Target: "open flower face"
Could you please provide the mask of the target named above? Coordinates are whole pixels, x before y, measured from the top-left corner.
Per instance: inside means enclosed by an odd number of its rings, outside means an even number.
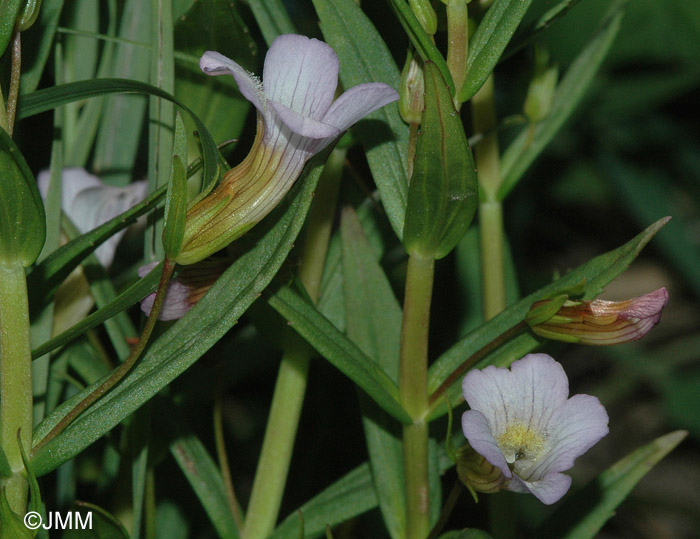
[[[512,364],[511,370],[490,366],[483,370],[473,370],[468,373],[462,384],[464,397],[471,409],[462,415],[462,425],[465,436],[473,449],[502,471],[507,481],[507,489],[518,492],[531,493],[545,504],[555,503],[568,491],[572,478],[560,473],[573,467],[574,461],[608,433],[608,415],[598,399],[588,395],[576,395],[569,398],[568,380],[562,366],[547,354],[530,354]]]
[[[339,67],[337,56],[331,47],[318,40],[292,34],[279,36],[272,44],[266,56],[262,81],[231,60],[216,52],[208,51],[200,59],[200,68],[209,75],[232,75],[244,97],[254,105],[258,112],[258,130],[252,149],[244,161],[226,173],[217,189],[189,210],[182,250],[176,260],[179,264],[191,264],[216,252],[251,228],[272,210],[289,190],[309,159],[324,148],[345,130],[363,117],[398,98],[398,92],[384,83],[366,83],[351,88],[334,101]]]

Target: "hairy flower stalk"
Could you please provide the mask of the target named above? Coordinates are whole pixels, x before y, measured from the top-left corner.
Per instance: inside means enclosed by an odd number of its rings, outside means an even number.
[[[546,320],[536,323],[530,321],[535,318],[541,318],[540,313],[544,313],[554,301],[546,300],[533,304],[528,315],[528,320],[534,333],[544,338],[588,345],[612,345],[640,339],[645,335],[659,322],[662,312],[668,301],[668,292],[664,287],[643,296],[623,301],[594,300],[590,302],[566,301]]]
[[[561,473],[571,468],[576,460],[608,433],[608,415],[598,399],[588,395],[576,395],[569,398],[568,380],[562,366],[547,354],[530,354],[513,363],[510,370],[491,366],[483,370],[472,370],[464,379],[462,388],[464,396],[471,409],[462,415],[462,427],[470,446],[489,463],[499,470],[501,475],[469,452],[462,452],[461,458],[467,458],[458,467],[459,475],[472,489],[489,492],[504,488],[512,491],[532,494],[545,504],[552,504],[562,498],[571,485],[571,478]]]
[[[355,122],[381,107],[398,99],[397,91],[382,83],[366,83],[351,88],[334,101],[339,67],[337,55],[328,45],[315,39],[290,34],[278,37],[272,44],[266,56],[262,81],[225,56],[213,51],[205,52],[200,61],[201,70],[210,75],[232,75],[244,97],[252,103],[258,111],[257,134],[249,154],[240,164],[227,172],[218,187],[209,195],[188,210],[183,246],[175,261],[184,265],[200,261],[221,249],[250,229],[270,212],[288,192],[310,158],[322,150]]]

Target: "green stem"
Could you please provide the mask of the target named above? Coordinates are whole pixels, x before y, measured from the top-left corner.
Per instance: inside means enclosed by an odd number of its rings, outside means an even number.
[[[483,302],[484,316],[486,320],[491,319],[502,311],[506,305],[505,286],[503,224],[502,206],[499,201],[481,202],[479,220],[480,230]]]
[[[289,346],[282,358],[275,387],[262,448],[258,463],[242,536],[248,539],[261,539],[270,535],[276,524],[285,487],[307,383],[310,353],[307,347],[297,342]],[[314,303],[320,295],[322,274],[329,242],[342,170],[346,154],[346,150],[334,150],[331,154],[319,182],[314,203],[310,212],[304,250],[298,275]]]
[[[151,311],[138,342],[126,360],[99,386],[80,402],[58,422],[46,436],[34,446],[31,452],[35,453],[64,430],[81,414],[90,406],[110,390],[126,376],[135,364],[145,349],[155,326],[166,296],[169,281],[175,269],[175,263],[166,258],[164,263],[160,281]]]
[[[403,426],[403,456],[405,473],[407,529],[407,538],[424,539],[430,531],[429,512],[428,449],[428,424],[425,420],[428,404],[427,384],[428,362],[428,342],[430,311],[434,274],[434,259],[424,258],[417,254],[411,254],[408,261],[401,337],[399,386],[401,403],[413,420],[412,424]]]
[[[21,39],[19,30],[16,29],[12,37],[11,44],[12,50],[11,59],[11,74],[8,94],[6,120],[7,132],[11,137],[13,133],[19,92],[21,69]]]
[[[28,484],[21,474],[23,464],[17,437],[19,430],[21,443],[27,449],[31,444],[33,413],[32,381],[31,377],[32,367],[27,292],[25,271],[21,264],[9,266],[0,265],[0,445],[14,474],[2,482],[11,509],[20,515],[26,510]]]
[[[455,85],[455,96],[458,96],[466,78],[468,50],[468,13],[467,0],[450,0],[446,5],[448,45],[446,61]],[[454,102],[456,110],[459,111],[462,103],[455,97]]]
[[[231,478],[230,469],[227,456],[224,436],[222,406],[223,395],[220,387],[217,387],[214,400],[213,418],[215,442],[218,460],[220,469],[225,486],[230,509],[236,523],[239,533],[243,526],[243,517],[241,509],[236,496],[234,487]]]
[[[504,246],[502,205],[497,195],[502,179],[500,173],[500,159],[496,126],[497,128],[494,100],[494,84],[492,75],[472,99],[473,126],[474,132],[485,134],[484,138],[475,148],[475,156],[478,173],[481,196],[479,211],[479,222],[481,242],[482,284],[484,299],[484,315],[487,320],[494,317],[506,307],[505,291]]]

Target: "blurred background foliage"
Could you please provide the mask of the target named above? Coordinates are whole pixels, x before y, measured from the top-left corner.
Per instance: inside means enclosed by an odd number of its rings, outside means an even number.
[[[517,273],[511,295],[530,292],[594,256],[619,246],[660,216],[674,217],[629,270],[607,288],[606,299],[634,297],[666,285],[672,297],[659,326],[640,342],[601,349],[550,344],[545,348],[563,363],[571,379],[572,391],[597,395],[611,414],[611,434],[571,470],[579,484],[638,446],[674,428],[688,429],[692,435],[641,482],[600,537],[693,537],[700,528],[700,464],[700,195],[700,3],[683,0],[631,0],[615,43],[581,106],[510,195],[505,204],[507,233]],[[214,393],[223,393],[223,415],[233,481],[241,500],[247,499],[260,446],[279,357],[273,331],[260,322],[272,318],[268,305],[259,302],[212,350],[169,387],[179,423],[194,431],[214,455],[215,449],[210,419]],[[44,1],[40,20],[26,35],[24,94],[53,83],[101,77],[123,77],[149,81],[150,2],[105,0]],[[266,45],[247,2],[173,0],[176,95],[205,121],[217,142],[239,137],[243,141],[229,156],[233,164],[246,154],[254,127],[254,115],[231,81],[201,76],[196,59],[206,49],[218,50],[259,74]],[[354,386],[326,362],[313,362],[288,488],[281,514],[286,515],[367,458]],[[134,96],[113,96],[65,107],[64,136],[65,166],[85,166],[115,186],[145,176],[148,169],[146,99]],[[56,510],[76,499],[89,499],[128,520],[130,471],[123,457],[138,454],[138,445],[117,429],[46,480],[44,498],[57,500]],[[440,354],[480,316],[475,287],[473,229],[455,252],[438,265],[430,353]],[[207,517],[174,460],[168,457],[168,421],[154,421],[152,458],[157,464],[157,538],[214,537]],[[610,1],[580,0],[570,12],[537,37],[562,73],[589,39]],[[520,116],[535,57],[530,46],[505,59],[496,70],[497,106],[501,120]],[[53,133],[49,113],[19,123],[16,139],[36,173],[49,165]],[[367,0],[363,4],[401,67],[408,42],[387,3]],[[90,382],[105,372],[83,358],[97,354],[83,339],[68,347],[57,360],[67,376]],[[352,147],[341,195],[344,201],[359,201],[374,188],[360,150]],[[133,279],[141,241],[134,235],[123,244],[111,275],[119,284]],[[377,510],[338,528],[335,537],[381,537],[385,533]],[[400,298],[405,259],[390,231],[385,229],[386,252],[382,262]],[[321,38],[311,1],[283,1],[300,33]],[[549,510],[527,496],[509,496],[525,525],[533,527]],[[473,501],[463,494],[450,525],[476,527]],[[523,27],[551,7],[551,0],[534,0]],[[41,40],[58,20],[57,49],[46,49]],[[502,150],[517,132],[505,122],[500,134]],[[118,36],[118,41],[96,39],[91,34]],[[453,482],[452,470],[444,478],[445,492]],[[173,414],[156,404],[151,414]],[[89,342],[106,340],[102,332],[95,332]],[[89,148],[83,142],[88,133],[95,141]],[[41,54],[47,55],[47,70],[42,70]]]

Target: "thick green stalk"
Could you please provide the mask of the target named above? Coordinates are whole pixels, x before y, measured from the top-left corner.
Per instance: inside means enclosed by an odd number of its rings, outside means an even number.
[[[487,320],[494,317],[506,307],[505,293],[504,248],[502,206],[496,195],[501,183],[499,147],[496,129],[497,125],[494,103],[494,87],[493,76],[490,76],[484,85],[472,99],[473,126],[474,132],[484,134],[484,139],[475,146],[475,156],[478,173],[481,200],[479,208],[479,222],[481,241],[482,286],[484,297],[484,315]]]
[[[467,0],[450,0],[446,5],[448,41],[448,47],[446,61],[455,85],[455,96],[458,96],[466,78],[468,49],[468,15]],[[462,103],[455,97],[454,102],[456,110],[459,111]]]
[[[10,266],[0,265],[0,444],[14,473],[12,477],[0,482],[5,489],[10,506],[16,513],[23,515],[26,509],[28,485],[25,478],[21,476],[23,465],[18,440],[18,431],[21,431],[20,440],[26,451],[30,447],[33,424],[32,367],[27,292],[25,271],[20,263]]]
[[[242,536],[247,539],[261,539],[270,535],[276,524],[285,487],[299,420],[306,389],[310,355],[308,348],[299,342],[286,349],[281,361],[262,448],[258,463]],[[342,169],[346,154],[346,150],[333,150],[317,187],[316,198],[310,212],[304,251],[299,272],[299,276],[313,302],[320,296],[322,275],[332,226]]]
[[[408,261],[401,337],[400,360],[400,377],[399,384],[401,403],[413,420],[412,424],[403,426],[403,456],[405,473],[407,529],[407,538],[424,539],[430,531],[429,512],[428,449],[428,424],[425,420],[428,404],[427,382],[428,362],[428,340],[430,313],[434,273],[434,259],[411,254]]]

